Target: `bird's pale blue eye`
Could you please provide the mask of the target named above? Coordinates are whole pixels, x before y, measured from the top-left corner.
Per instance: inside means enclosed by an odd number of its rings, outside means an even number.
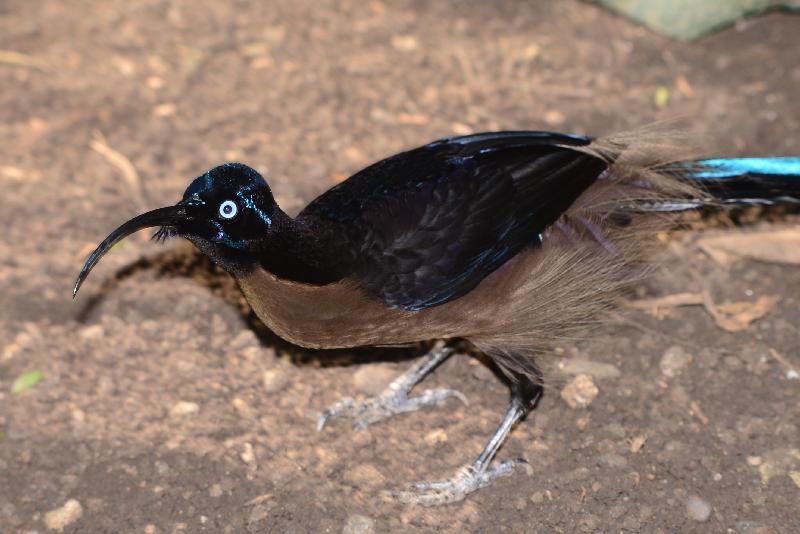
[[[225,219],[232,219],[237,215],[238,211],[238,206],[234,201],[230,200],[225,200],[220,204],[218,212],[221,217]]]

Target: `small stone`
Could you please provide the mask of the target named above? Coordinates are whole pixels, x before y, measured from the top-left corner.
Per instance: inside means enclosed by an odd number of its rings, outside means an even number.
[[[762,458],[759,456],[748,456],[746,460],[748,464],[749,465],[755,467],[756,467],[762,464]]]
[[[547,124],[551,126],[555,126],[563,124],[565,122],[566,118],[564,114],[556,110],[550,110],[544,113],[544,119]]]
[[[342,530],[342,534],[371,534],[375,532],[375,522],[372,518],[358,514],[353,514],[348,517],[347,521]]]
[[[593,376],[595,378],[611,378],[618,377],[622,374],[617,367],[611,364],[599,362],[595,362],[588,359],[580,358],[569,358],[559,364],[559,368],[565,373],[573,375],[585,374]]]
[[[634,437],[631,441],[629,449],[630,452],[636,454],[641,450],[645,443],[647,439],[647,435],[641,435]]]
[[[98,339],[102,338],[104,334],[104,329],[102,325],[97,324],[91,325],[81,329],[80,334],[80,338],[85,341],[91,340]]]
[[[592,402],[599,392],[590,375],[582,374],[577,376],[565,386],[561,393],[562,398],[571,408],[586,407]]]
[[[242,461],[249,465],[255,465],[256,459],[254,448],[252,444],[248,442],[249,443],[244,443],[243,448],[244,450],[241,452],[240,457]]]
[[[223,492],[222,487],[218,484],[213,484],[209,489],[209,495],[214,498],[218,498],[222,496]]]
[[[376,365],[363,365],[352,375],[352,382],[355,389],[361,393],[372,396],[380,394],[386,387],[396,376],[397,372],[393,367],[384,365]]]
[[[196,402],[182,401],[178,401],[172,408],[170,412],[174,416],[185,416],[197,413],[199,410],[199,406]]]
[[[433,446],[439,444],[444,443],[448,441],[448,437],[446,433],[443,429],[439,428],[433,430],[424,436],[424,440],[428,445]]]
[[[70,499],[61,507],[50,511],[45,514],[44,521],[48,529],[62,531],[66,527],[79,519],[84,511],[79,501],[74,499]]]
[[[660,363],[660,368],[663,374],[668,377],[673,377],[677,375],[694,360],[693,356],[687,352],[680,346],[674,345],[667,349],[662,356]]]
[[[690,496],[686,503],[686,512],[688,517],[693,520],[700,522],[705,522],[709,520],[712,511],[710,504],[698,496]]]
[[[416,37],[412,35],[396,35],[392,37],[391,42],[392,46],[397,50],[404,52],[411,52],[417,50],[419,47],[419,43]]]
[[[530,498],[531,502],[535,504],[540,504],[545,501],[544,500],[544,496],[542,492],[537,491],[532,494]]]
[[[249,418],[253,417],[253,412],[249,405],[245,400],[240,397],[234,397],[231,401],[233,406],[241,417],[245,418]]]
[[[271,369],[263,372],[262,377],[262,383],[265,391],[269,394],[275,394],[285,389],[290,382],[290,378],[287,373],[282,370],[276,369]]]

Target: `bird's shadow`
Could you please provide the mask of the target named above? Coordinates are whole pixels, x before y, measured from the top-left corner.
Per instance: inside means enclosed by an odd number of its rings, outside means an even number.
[[[261,344],[275,350],[276,354],[288,357],[293,364],[320,367],[351,365],[412,359],[424,353],[430,346],[429,342],[406,347],[364,347],[345,349],[324,350],[308,349],[289,343],[275,334],[260,321],[247,302],[231,276],[187,243],[155,254],[148,255],[120,269],[102,283],[100,287],[85,300],[76,317],[78,322],[87,323],[92,321],[104,299],[117,290],[124,281],[145,272],[157,278],[188,278],[207,288],[216,296],[237,310],[246,325],[256,336]]]

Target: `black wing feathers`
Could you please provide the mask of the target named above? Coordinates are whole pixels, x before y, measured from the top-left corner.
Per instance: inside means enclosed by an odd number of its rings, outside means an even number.
[[[502,132],[445,139],[376,163],[325,193],[309,205],[298,217],[339,223],[355,259],[352,274],[362,287],[391,307],[419,310],[455,299],[471,290],[485,277],[526,246],[540,242],[540,233],[557,219],[606,167],[598,158],[560,145],[585,146],[590,139],[543,132]]]

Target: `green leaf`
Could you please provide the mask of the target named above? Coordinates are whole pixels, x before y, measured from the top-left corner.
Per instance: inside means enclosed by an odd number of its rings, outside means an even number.
[[[13,383],[10,390],[11,394],[19,394],[35,387],[43,378],[43,374],[41,370],[36,370],[21,374]]]

